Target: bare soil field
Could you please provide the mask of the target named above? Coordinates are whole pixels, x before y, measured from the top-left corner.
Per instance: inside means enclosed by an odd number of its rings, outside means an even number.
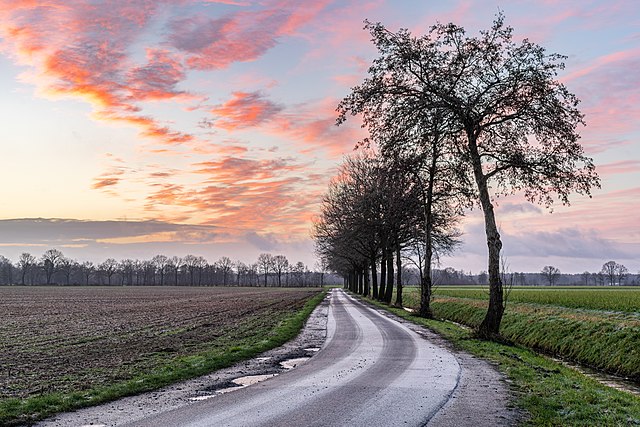
[[[309,298],[319,293],[318,289],[151,287],[0,287],[0,401],[22,399],[52,393],[69,393],[112,385],[158,369],[165,369],[170,362],[219,348],[225,351],[241,351],[241,344],[263,339],[286,317],[299,310]],[[198,356],[194,356],[193,364],[198,364]]]

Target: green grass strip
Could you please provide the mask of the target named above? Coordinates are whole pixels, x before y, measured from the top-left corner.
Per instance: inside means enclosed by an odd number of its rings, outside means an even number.
[[[282,345],[297,336],[311,313],[326,295],[326,289],[308,300],[301,310],[282,319],[274,329],[264,326],[259,318],[242,325],[251,328],[254,333],[248,338],[229,343],[223,347],[219,346],[193,355],[177,357],[156,367],[149,372],[141,373],[128,380],[105,387],[97,387],[73,393],[53,393],[22,399],[6,399],[0,403],[0,426],[13,426],[29,424],[61,412],[66,412],[111,401],[124,397],[158,389],[167,385],[207,374],[253,357],[265,351]]]
[[[366,300],[412,322],[426,327],[453,343],[455,347],[481,358],[494,362],[510,381],[515,390],[516,404],[530,415],[524,422],[526,426],[640,426],[640,397],[608,387],[574,370],[557,363],[526,348],[475,339],[471,332],[451,323],[421,318],[402,309],[390,307],[380,303]]]

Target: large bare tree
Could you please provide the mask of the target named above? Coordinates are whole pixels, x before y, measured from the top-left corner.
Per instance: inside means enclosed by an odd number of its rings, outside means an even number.
[[[380,54],[369,69],[369,76],[339,104],[340,122],[349,114],[360,114],[373,105],[383,103],[390,97],[406,98],[411,108],[440,113],[448,125],[457,149],[476,188],[477,200],[483,211],[488,252],[488,270],[490,290],[488,311],[478,330],[480,337],[490,338],[497,336],[504,311],[504,296],[500,270],[500,256],[502,241],[498,230],[492,196],[522,191],[528,200],[551,206],[556,199],[568,205],[571,192],[590,195],[591,187],[600,185],[592,160],[584,155],[576,128],[583,123],[583,116],[577,107],[579,101],[557,78],[558,71],[564,68],[564,56],[546,53],[544,48],[526,39],[519,43],[512,41],[512,27],[505,26],[503,14],[498,14],[491,27],[476,37],[469,37],[463,28],[454,24],[435,24],[426,35],[415,37],[406,29],[393,33],[379,23],[365,23]]]

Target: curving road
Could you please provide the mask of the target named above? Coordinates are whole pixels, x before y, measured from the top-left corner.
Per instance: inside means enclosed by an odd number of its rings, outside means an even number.
[[[458,384],[461,370],[456,358],[447,350],[432,344],[405,326],[384,316],[351,298],[341,290],[335,289],[331,292],[326,342],[318,354],[296,369],[252,386],[137,421],[132,426],[345,426],[366,426],[387,425],[424,426],[448,400]]]

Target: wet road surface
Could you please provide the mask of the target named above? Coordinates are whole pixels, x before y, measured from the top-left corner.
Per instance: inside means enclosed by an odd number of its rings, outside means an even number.
[[[424,426],[449,399],[460,378],[460,366],[452,353],[431,343],[403,325],[354,300],[341,290],[335,289],[331,291],[326,343],[318,354],[302,365],[291,371],[251,386],[127,424],[131,426],[343,426],[370,426],[387,425]]]

